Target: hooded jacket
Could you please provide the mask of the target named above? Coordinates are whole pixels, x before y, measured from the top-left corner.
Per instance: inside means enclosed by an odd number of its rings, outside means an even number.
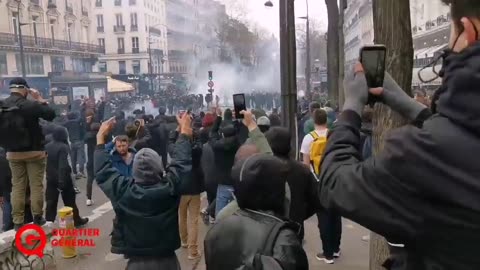
[[[108,152],[104,150],[104,145],[98,145],[95,154],[95,164],[96,180],[100,188],[111,201],[117,217],[112,234],[111,245],[111,253],[123,254],[129,257],[133,256],[166,257],[174,256],[176,251],[180,246],[178,223],[178,209],[180,198],[179,188],[182,180],[191,170],[192,163],[190,138],[180,135],[173,152],[172,161],[166,169],[165,176],[159,177],[157,182],[151,183],[138,183],[131,177],[122,176],[112,165]],[[154,161],[157,168],[159,160],[146,159],[146,163]],[[147,163],[141,166],[148,166]]]
[[[480,240],[480,173],[477,155],[480,151],[480,54],[480,41],[460,53],[451,53],[444,61],[444,77],[438,107],[438,113],[427,118],[421,127],[410,125],[391,131],[386,139],[384,151],[362,162],[359,150],[361,121],[360,116],[351,111],[344,111],[330,136],[322,164],[319,189],[321,203],[327,208],[337,210],[342,215],[379,234],[384,236],[392,242],[405,244],[405,258],[394,258],[405,264],[404,269],[472,270],[479,268],[478,244]],[[428,116],[424,111],[420,116]]]
[[[52,121],[55,117],[55,111],[47,105],[41,104],[35,101],[29,100],[18,93],[12,92],[10,96],[5,101],[5,105],[10,106],[18,106],[23,116],[24,116],[27,128],[29,130],[30,144],[29,146],[22,149],[18,149],[14,146],[7,150],[7,152],[18,152],[41,151],[45,151],[45,138],[43,134],[39,123],[39,119],[43,119],[47,121]]]
[[[217,169],[214,176],[216,180],[219,184],[226,185],[232,185],[231,174],[231,170],[234,163],[235,155],[237,151],[240,146],[238,139],[235,133],[235,129],[233,125],[227,125],[222,128],[222,136],[218,130],[222,122],[222,118],[218,116],[216,121],[210,132],[210,143],[212,147],[214,154],[214,158]]]
[[[77,142],[82,141],[83,143],[85,136],[85,127],[84,122],[78,113],[72,112],[70,112],[67,116],[67,121],[62,125],[67,129],[68,133],[70,142]]]
[[[53,131],[52,136],[53,140],[46,145],[47,159],[46,174],[47,184],[57,186],[61,189],[69,185],[73,185],[71,176],[72,170],[68,160],[70,150],[68,142],[68,134],[66,128],[60,126],[56,126]]]
[[[205,259],[207,270],[264,269],[255,267],[266,259],[270,259],[281,267],[277,268],[287,270],[293,269],[304,270],[308,269],[308,261],[297,234],[299,230],[298,224],[291,223],[281,217],[284,213],[285,177],[287,172],[284,168],[284,162],[268,154],[257,154],[235,165],[232,172],[234,183],[235,194],[239,205],[241,209],[213,226],[208,232],[205,238]],[[273,243],[271,247],[265,247],[269,242]],[[277,226],[281,227],[279,231],[273,230]],[[270,234],[276,231],[276,235]]]

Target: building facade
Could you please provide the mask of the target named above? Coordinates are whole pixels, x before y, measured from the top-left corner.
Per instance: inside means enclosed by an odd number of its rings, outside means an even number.
[[[168,31],[166,26],[165,13],[166,8],[165,1],[161,0],[92,0],[93,19],[95,27],[93,27],[97,44],[105,49],[105,54],[99,57],[98,68],[98,72],[108,72],[120,79],[128,81],[128,78],[140,78],[140,75],[151,74],[157,74],[169,72],[167,38]]]
[[[45,94],[48,94],[49,83],[48,74],[52,72],[62,72],[66,71],[81,72],[92,72],[99,57],[103,52],[103,48],[94,43],[91,30],[92,22],[92,15],[90,11],[91,0],[7,0],[0,2],[0,67],[1,85],[4,89],[10,78],[22,75],[22,67],[25,67],[26,78],[30,85],[37,88]],[[20,54],[20,38],[23,44],[24,58],[24,66]],[[21,27],[22,36],[18,27]]]
[[[442,81],[438,78],[430,82],[422,82],[419,77],[419,70],[423,67],[430,63],[447,47],[450,33],[450,19],[449,6],[443,5],[440,1],[422,0],[410,0],[410,9],[414,54],[414,64],[412,85],[415,87],[430,88],[436,88]],[[350,0],[345,14],[344,36],[345,34],[345,66],[346,70],[352,70],[353,66],[358,59],[360,47],[374,43],[374,34],[372,4],[372,0]],[[421,75],[424,81],[428,81],[436,77],[432,69],[432,67],[421,72]],[[437,63],[436,70],[440,70],[441,66],[441,62]]]

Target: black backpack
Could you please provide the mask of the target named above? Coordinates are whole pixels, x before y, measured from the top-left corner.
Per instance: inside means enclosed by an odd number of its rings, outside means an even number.
[[[15,105],[11,106],[7,105],[5,101],[0,101],[0,146],[8,151],[13,151],[24,150],[30,147],[30,132],[28,128],[24,116],[20,113],[21,108]]]

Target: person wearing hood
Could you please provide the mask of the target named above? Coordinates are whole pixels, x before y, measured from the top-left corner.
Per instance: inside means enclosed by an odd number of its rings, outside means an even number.
[[[71,150],[71,157],[73,174],[78,178],[84,177],[85,175],[84,169],[85,165],[85,144],[84,140],[85,134],[85,127],[82,119],[79,113],[75,112],[69,112],[67,115],[67,121],[63,125],[67,130],[68,132]],[[78,166],[78,172],[77,169],[77,164]]]
[[[114,126],[114,119],[103,122],[97,135],[97,148],[95,152],[95,164],[96,180],[100,188],[111,201],[117,218],[114,224],[111,242],[112,246],[111,253],[122,254],[128,258],[127,270],[152,270],[156,269],[171,270],[181,269],[174,250],[180,247],[178,216],[178,210],[180,199],[180,185],[192,170],[192,146],[190,141],[192,136],[190,115],[186,114],[179,120],[180,134],[172,153],[172,160],[168,167],[164,169],[159,155],[153,149],[145,148],[138,152],[134,162],[132,177],[123,176],[114,168],[108,154],[105,150],[105,137]]]
[[[479,269],[478,244],[480,240],[480,173],[477,155],[480,151],[480,90],[480,2],[476,0],[455,1],[451,0],[442,0],[451,9],[451,36],[448,48],[442,56],[442,86],[437,90],[436,113],[432,115],[429,109],[406,94],[387,72],[382,88],[368,89],[362,65],[358,62],[355,68],[355,76],[347,81],[343,111],[330,135],[321,169],[319,188],[320,201],[325,208],[339,211],[341,215],[383,236],[390,242],[405,244],[403,256],[390,257],[384,264],[388,269],[445,269],[466,270]],[[383,103],[413,123],[389,132],[385,139],[384,148],[374,156],[362,161],[359,146],[360,142],[361,112],[368,100],[368,93],[381,97]]]
[[[233,191],[231,175],[231,170],[233,165],[236,152],[240,146],[236,133],[235,127],[231,124],[225,125],[220,129],[222,122],[221,114],[218,109],[218,115],[210,133],[210,144],[214,153],[214,160],[216,165],[216,169],[214,177],[218,183],[216,202],[216,208],[215,213],[218,214],[227,204],[233,200]]]
[[[57,212],[58,198],[60,194],[61,194],[64,205],[73,208],[73,215],[74,225],[77,227],[87,224],[89,220],[80,216],[78,208],[75,201],[76,191],[75,193],[72,177],[72,169],[69,164],[68,159],[69,152],[68,135],[66,128],[60,126],[56,126],[52,134],[53,140],[46,145],[47,158],[46,177],[47,186],[45,195],[46,201],[46,220],[48,221],[55,222]]]
[[[122,135],[126,135],[125,127],[127,123],[127,121],[125,117],[125,113],[122,111],[120,111],[115,114],[116,124],[112,132],[112,134],[114,137]]]
[[[264,269],[283,269],[308,270],[308,259],[297,234],[300,229],[298,224],[291,222],[285,218],[288,211],[285,207],[284,199],[287,193],[285,180],[288,174],[285,162],[278,158],[268,154],[255,154],[245,159],[239,160],[232,169],[232,174],[235,196],[240,209],[233,214],[218,222],[207,232],[204,243],[206,270]]]
[[[300,238],[303,239],[304,235],[304,230],[303,225],[304,221],[316,213],[317,213],[320,207],[318,200],[316,189],[317,182],[314,176],[308,168],[300,162],[290,158],[291,150],[291,135],[288,129],[283,127],[274,127],[265,133],[265,135],[272,150],[274,155],[285,161],[288,166],[288,173],[286,180],[290,188],[291,196],[291,201],[289,214],[289,218],[293,221],[298,223],[301,225]]]

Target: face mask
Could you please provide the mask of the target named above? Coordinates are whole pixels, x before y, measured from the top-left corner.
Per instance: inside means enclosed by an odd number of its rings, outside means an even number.
[[[432,62],[427,65],[423,67],[418,71],[418,75],[419,79],[422,83],[430,83],[434,81],[438,78],[443,76],[443,68],[439,71],[437,71],[438,62],[442,59],[442,66],[445,62],[444,60],[454,53],[453,49],[456,45],[461,35],[464,31],[463,27],[460,33],[456,38],[453,44],[452,48],[448,48],[444,50],[443,51],[440,55],[433,59]],[[422,72],[423,71],[432,66],[432,70],[435,75],[435,77],[431,79],[427,80],[424,79],[421,74]],[[478,40],[478,36],[479,34],[477,29],[473,23],[472,21],[472,25],[474,25],[474,27],[476,35],[476,40]]]

